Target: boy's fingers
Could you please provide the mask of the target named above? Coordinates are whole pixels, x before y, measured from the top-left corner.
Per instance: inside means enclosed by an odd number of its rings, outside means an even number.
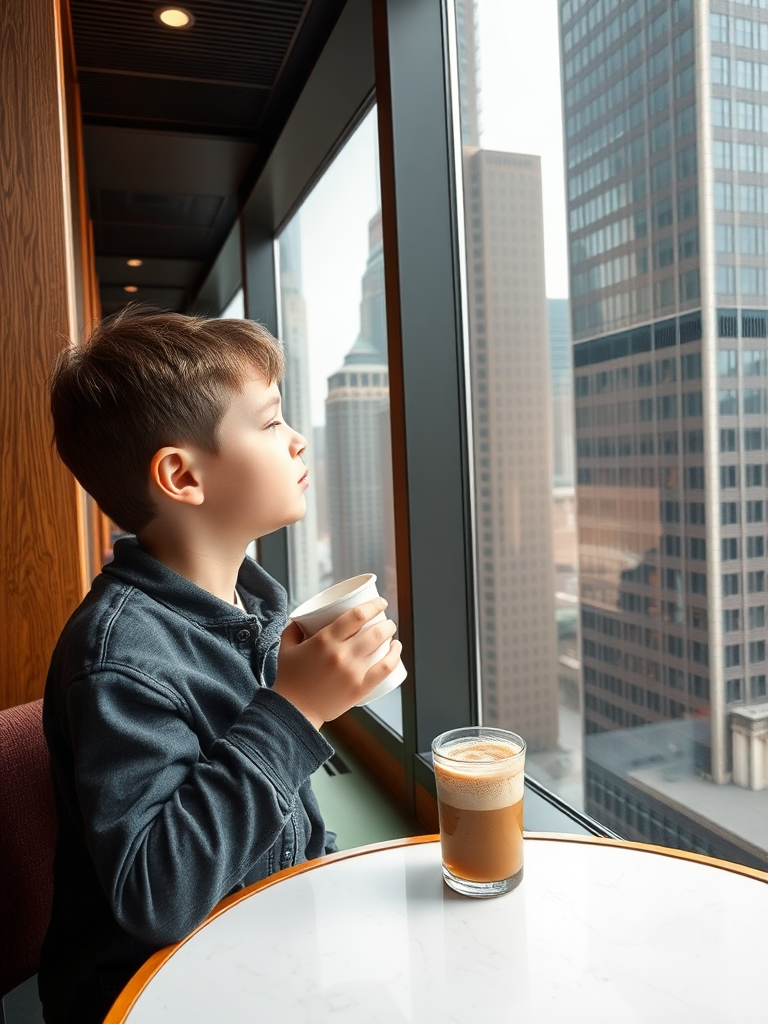
[[[304,635],[299,625],[295,622],[289,621],[288,625],[282,633],[281,642],[281,646],[292,647],[296,646],[304,640]]]
[[[402,644],[397,640],[393,640],[385,657],[369,670],[366,674],[364,682],[371,689],[394,671],[400,659],[402,651]]]
[[[386,619],[361,630],[350,642],[350,649],[357,655],[363,657],[373,654],[386,641],[391,639],[397,630],[397,625],[392,620]]]
[[[334,639],[343,641],[354,635],[368,622],[387,608],[387,601],[383,598],[379,597],[359,605],[340,615],[328,628]]]

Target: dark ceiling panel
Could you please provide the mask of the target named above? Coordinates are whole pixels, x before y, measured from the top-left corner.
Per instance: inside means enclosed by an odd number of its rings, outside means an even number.
[[[88,181],[90,188],[131,191],[226,195],[236,194],[240,182],[256,151],[254,143],[238,139],[212,138],[208,136],[87,126],[83,129]]]
[[[183,289],[178,289],[158,287],[143,287],[134,293],[126,293],[122,287],[101,286],[102,312],[106,315],[119,310],[130,302],[144,302],[162,309],[177,310],[183,301],[185,293]]]
[[[172,30],[155,21],[156,0],[69,0],[83,116],[86,168],[104,312],[145,297],[167,308],[188,308],[235,223],[239,202],[286,120],[347,0],[181,0],[196,18],[190,29]],[[127,258],[141,258],[145,263],[126,278]],[[124,293],[124,284],[137,284],[139,293]]]
[[[213,227],[227,197],[160,193],[129,192],[93,189],[91,193],[91,210],[96,212],[101,223],[128,224],[139,226],[163,225],[168,226]]]
[[[267,89],[216,83],[204,83],[168,78],[147,77],[107,72],[79,71],[79,77],[84,118],[87,124],[110,124],[129,127],[134,125],[224,135],[252,136],[269,94]]]
[[[204,229],[197,229],[189,227],[171,227],[157,226],[147,227],[128,225],[124,226],[99,223],[95,224],[95,237],[96,249],[99,254],[114,255],[138,254],[139,258],[149,257],[184,258],[204,260],[211,257],[211,232]]]
[[[107,69],[220,80],[272,86],[275,82],[287,51],[299,25],[306,5],[305,0],[203,0],[185,4],[196,19],[193,27],[181,30],[170,29],[155,21],[154,10],[163,5],[149,0],[71,0],[70,5],[78,67],[85,69]]]
[[[111,286],[122,288],[127,285],[168,287],[185,290],[195,286],[204,265],[201,261],[145,258],[141,267],[127,267],[126,257],[113,257],[101,256],[96,259],[97,274],[102,287]]]

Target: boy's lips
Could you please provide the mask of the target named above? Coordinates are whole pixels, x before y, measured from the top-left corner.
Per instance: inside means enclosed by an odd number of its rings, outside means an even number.
[[[302,484],[307,484],[308,486],[308,482],[309,470],[307,469],[297,483]]]

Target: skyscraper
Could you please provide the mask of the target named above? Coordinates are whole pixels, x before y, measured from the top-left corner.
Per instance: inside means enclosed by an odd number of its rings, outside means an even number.
[[[395,580],[392,568],[387,566],[387,552],[394,552],[394,544],[387,541],[385,531],[392,528],[391,516],[385,516],[384,505],[392,503],[391,470],[382,460],[382,452],[389,449],[389,391],[381,216],[378,212],[369,224],[369,255],[362,283],[362,300],[360,306],[360,332],[342,367],[329,378],[326,402],[326,453],[327,505],[330,529],[332,571],[334,579],[339,580],[367,571],[377,573],[381,590]],[[387,594],[391,605],[397,594]]]
[[[558,737],[558,707],[552,514],[551,398],[544,271],[544,250],[540,158],[465,147],[465,189],[471,369],[474,414],[478,549],[477,565],[484,722],[513,729],[525,737],[532,752],[555,748]]]
[[[748,791],[765,786],[768,715],[766,683],[765,550],[766,341],[768,322],[765,274],[768,150],[759,91],[768,81],[768,12],[719,0],[597,1],[562,0],[560,9],[575,389],[587,807],[626,835],[763,863],[768,859],[768,837],[749,825],[768,811],[768,797]]]
[[[539,157],[480,149],[480,84],[477,13],[474,0],[459,0],[456,5],[461,134],[464,151],[464,187],[472,394],[473,398],[477,527],[477,570],[484,723],[513,729],[525,737],[531,753],[556,750],[559,735],[552,493],[552,410],[544,271],[544,246],[540,162]]]
[[[280,245],[281,324],[280,332],[286,359],[286,380],[283,390],[283,410],[286,421],[307,439],[308,447],[303,458],[310,470],[310,481],[314,477],[315,467],[312,442],[313,435],[311,415],[307,329],[305,300],[302,294],[300,216],[295,216],[283,233]],[[290,559],[291,595],[297,604],[309,598],[320,589],[317,544],[317,521],[315,491],[312,486],[306,491],[307,511],[303,519],[292,526],[290,533],[291,555]]]
[[[569,300],[548,298],[547,302],[551,381],[552,385],[553,459],[554,487],[559,488],[572,488],[574,484],[573,385]]]

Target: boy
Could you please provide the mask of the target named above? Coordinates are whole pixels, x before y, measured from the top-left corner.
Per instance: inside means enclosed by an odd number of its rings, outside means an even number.
[[[42,951],[39,984],[47,1024],[97,1024],[134,971],[154,950],[183,938],[226,894],[295,863],[333,850],[308,778],[333,752],[317,730],[352,706],[394,669],[401,652],[390,620],[359,630],[386,605],[381,599],[352,610],[307,641],[287,619],[285,591],[243,552],[250,541],[296,521],[305,513],[305,440],[282,420],[278,385],[284,368],[281,349],[265,329],[250,321],[212,320],[131,308],[100,323],[84,348],[63,351],[54,372],[51,395],[56,445],[63,461],[111,519],[135,536],[123,539],[66,626],[55,649],[46,686],[43,714],[59,821],[52,916]],[[388,656],[370,669],[365,660],[389,638]]]

